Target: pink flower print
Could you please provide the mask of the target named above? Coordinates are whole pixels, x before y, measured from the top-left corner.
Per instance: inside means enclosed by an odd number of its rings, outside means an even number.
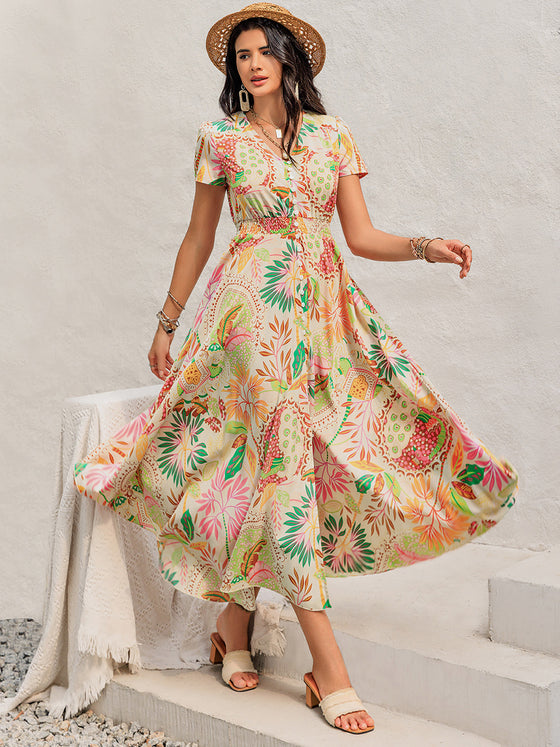
[[[234,349],[239,345],[250,340],[252,336],[249,330],[241,326],[236,326],[231,332],[227,339],[224,343],[225,350],[230,351]]]
[[[331,370],[331,364],[327,359],[322,357],[315,353],[313,356],[313,365],[315,373],[322,376],[325,376],[329,374]]]
[[[87,490],[99,492],[113,487],[112,481],[118,472],[121,465],[116,463],[100,464],[92,464],[88,464],[88,469],[86,470],[83,482]]]
[[[265,579],[274,579],[275,575],[271,568],[259,559],[251,568],[247,576],[247,582],[253,584],[260,584]]]
[[[350,478],[337,461],[331,457],[329,459],[329,454],[322,441],[315,436],[313,440],[314,451],[315,477],[315,484],[318,503],[324,503],[337,494],[344,494],[349,490]]]
[[[112,439],[114,441],[123,441],[131,443],[135,442],[140,438],[148,417],[148,411],[145,411],[128,423],[115,434]]]
[[[216,473],[211,482],[210,489],[195,500],[200,505],[199,518],[199,524],[201,532],[209,541],[213,535],[217,540],[221,530],[225,529],[227,542],[236,540],[250,505],[248,480],[242,476],[238,476],[233,479],[225,480],[224,474],[227,465],[224,464]]]

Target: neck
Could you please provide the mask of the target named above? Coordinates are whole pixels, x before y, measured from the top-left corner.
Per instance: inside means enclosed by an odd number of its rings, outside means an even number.
[[[256,115],[261,117],[279,126],[283,125],[286,120],[286,111],[281,90],[261,97],[254,97],[253,109]]]

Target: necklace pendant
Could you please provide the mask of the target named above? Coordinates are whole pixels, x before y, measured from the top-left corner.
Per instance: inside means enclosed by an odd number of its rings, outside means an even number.
[[[276,128],[275,132],[278,139],[281,139],[282,137],[282,133],[281,129],[277,128]]]

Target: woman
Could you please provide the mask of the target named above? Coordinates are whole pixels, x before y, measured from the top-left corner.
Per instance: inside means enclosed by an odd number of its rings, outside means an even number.
[[[283,594],[294,607],[313,656],[313,670],[305,676],[308,706],[319,704],[329,724],[354,733],[372,730],[373,720],[355,694],[324,609],[330,606],[325,577],[381,572],[436,556],[488,531],[513,505],[518,476],[480,443],[434,389],[349,274],[328,225],[336,206],[348,247],[356,255],[382,261],[424,260],[457,265],[462,279],[471,269],[471,248],[459,240],[404,238],[372,227],[359,183],[367,171],[348,126],[340,118],[326,114],[313,79],[324,63],[324,43],[317,31],[279,6],[259,2],[218,21],[208,33],[207,50],[214,64],[227,76],[220,100],[226,117],[200,126],[195,156],[196,191],[189,227],[178,254],[170,287],[148,357],[153,371],[165,383],[154,405],[76,466],[76,485],[85,494],[157,534],[162,574],[183,592],[226,603],[212,638],[211,661],[223,663],[223,680],[236,690],[253,689],[259,681],[248,651],[250,618],[261,585]],[[185,341],[175,362],[169,352],[179,315],[211,253],[226,190],[237,232],[214,270]]]

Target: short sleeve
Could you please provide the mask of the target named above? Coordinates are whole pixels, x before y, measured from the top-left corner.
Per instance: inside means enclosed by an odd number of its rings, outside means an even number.
[[[352,174],[356,174],[361,178],[368,173],[366,165],[362,158],[350,129],[346,123],[338,117],[336,117],[338,136],[338,148],[340,156],[339,176],[344,176]]]
[[[226,185],[226,179],[221,160],[220,155],[215,145],[215,139],[210,122],[205,122],[200,126],[197,137],[194,164],[195,181],[213,185]]]

